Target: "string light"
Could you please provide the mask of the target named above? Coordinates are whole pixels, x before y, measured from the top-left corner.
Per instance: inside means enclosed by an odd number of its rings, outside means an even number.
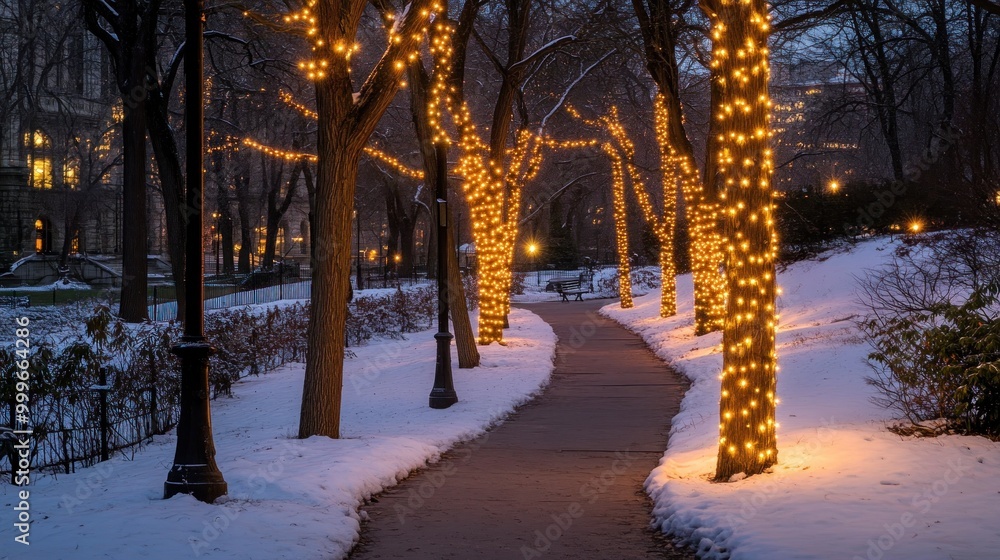
[[[242,143],[248,147],[259,151],[271,157],[292,161],[304,159],[313,162],[319,161],[317,155],[313,154],[299,152],[287,151],[265,145],[249,138],[245,138]]]
[[[396,158],[374,147],[368,146],[364,148],[364,153],[375,159],[384,163],[401,175],[407,177],[421,180],[425,177],[423,171],[406,166]],[[243,141],[244,145],[274,158],[289,160],[300,160],[304,159],[313,162],[317,162],[319,158],[316,154],[288,151],[265,145],[246,137]]]
[[[602,147],[611,160],[613,184],[613,208],[619,266],[618,265],[620,306],[625,309],[634,307],[631,288],[631,270],[625,198],[625,170],[621,155],[610,142],[606,142]]]
[[[713,78],[721,88],[717,106],[712,108],[720,130],[716,158],[722,186],[721,195],[726,277],[728,297],[723,338],[723,369],[721,373],[720,431],[717,478],[723,481],[738,473],[758,474],[776,462],[776,360],[775,265],[777,250],[771,180],[774,170],[770,145],[769,52],[767,46],[770,26],[766,0],[721,0],[718,12],[711,15],[713,26],[713,59],[711,65]]]
[[[283,90],[279,90],[279,98],[287,105],[295,109],[308,118],[315,120],[318,120],[318,113],[295,100],[292,94]]]
[[[601,119],[616,142],[618,147],[622,151],[630,179],[645,220],[650,225],[660,244],[661,284],[661,294],[660,317],[669,317],[676,314],[676,268],[674,260],[674,233],[676,226],[676,183],[673,172],[673,160],[665,157],[662,164],[663,170],[663,192],[664,206],[662,215],[656,212],[639,170],[635,163],[635,146],[620,121],[617,107],[612,107],[607,115]],[[657,111],[657,127],[664,117]]]
[[[595,140],[558,140],[543,136],[524,128],[518,131],[514,144],[502,161],[492,159],[490,148],[478,132],[467,103],[458,101],[447,81],[451,71],[453,25],[440,18],[434,22],[430,48],[435,67],[428,105],[428,117],[434,132],[434,142],[445,145],[453,144],[444,125],[445,114],[449,114],[457,133],[456,143],[461,153],[456,170],[463,180],[462,189],[469,206],[473,237],[476,246],[480,313],[478,323],[478,344],[503,343],[503,326],[510,309],[510,289],[513,277],[512,268],[517,239],[523,186],[538,176],[543,158],[543,148],[563,150],[588,148],[598,145]]]

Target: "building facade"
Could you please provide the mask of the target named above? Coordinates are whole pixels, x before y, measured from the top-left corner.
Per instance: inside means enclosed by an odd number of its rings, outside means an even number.
[[[42,3],[27,6],[30,14],[22,13],[26,4],[0,0],[0,128],[0,271],[15,261],[34,253],[53,254],[84,253],[113,255],[120,250],[120,177],[114,106],[107,62],[96,39],[86,31],[75,9]]]

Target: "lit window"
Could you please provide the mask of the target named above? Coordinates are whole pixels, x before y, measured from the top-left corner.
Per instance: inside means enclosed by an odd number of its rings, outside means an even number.
[[[71,157],[65,162],[63,169],[63,181],[66,187],[74,189],[79,185],[80,163],[79,159],[75,157]]]
[[[25,135],[25,145],[28,151],[26,161],[30,174],[29,178],[31,186],[42,189],[51,189],[53,185],[53,176],[52,161],[49,152],[51,148],[51,141],[42,131],[35,131]]]
[[[45,223],[41,218],[35,221],[36,239],[35,248],[36,252],[41,253],[48,250],[47,243],[47,233],[45,227]]]

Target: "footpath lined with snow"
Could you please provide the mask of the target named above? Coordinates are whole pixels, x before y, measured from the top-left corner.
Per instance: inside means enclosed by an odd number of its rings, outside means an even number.
[[[345,557],[359,532],[358,507],[364,499],[392,485],[460,441],[476,437],[547,385],[553,366],[555,336],[549,326],[532,313],[512,309],[506,346],[481,347],[483,366],[469,371],[453,368],[459,403],[446,410],[431,410],[427,405],[435,368],[435,343],[432,331],[408,335],[408,340],[382,342],[352,349],[358,357],[346,360],[341,439],[296,439],[304,369],[300,363],[233,385],[234,398],[220,398],[212,403],[217,461],[228,483],[229,496],[210,506],[183,494],[163,501],[163,482],[172,463],[176,439],[172,434],[158,438],[128,461],[121,456],[71,475],[37,476],[30,488],[32,522],[29,547],[14,543],[13,509],[17,504],[16,487],[0,483],[0,558],[69,560],[77,558],[149,559],[192,558],[326,560]]]
[[[869,351],[853,321],[864,312],[855,297],[855,277],[882,264],[895,245],[882,239],[859,245],[848,253],[832,254],[825,261],[797,263],[777,276],[784,295],[779,297],[778,378],[778,463],[770,473],[727,484],[711,483],[717,450],[719,382],[722,360],[719,333],[694,338],[691,275],[678,278],[679,315],[668,319],[658,318],[659,292],[636,299],[635,309],[621,310],[616,302],[601,311],[638,333],[656,353],[693,381],[674,422],[667,451],[645,484],[655,503],[654,521],[664,531],[683,537],[705,559],[778,559],[997,559],[1000,555],[1000,444],[978,437],[903,438],[885,430],[893,415],[869,402],[874,390],[863,381],[870,371],[864,360]]]

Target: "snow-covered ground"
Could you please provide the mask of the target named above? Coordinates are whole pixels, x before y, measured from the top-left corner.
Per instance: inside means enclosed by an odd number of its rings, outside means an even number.
[[[536,271],[527,272],[523,283],[524,289],[522,294],[512,294],[511,303],[532,303],[561,301],[558,293],[554,291],[546,292],[545,288],[550,279],[557,277],[577,277],[584,270],[558,272],[553,275],[552,271],[545,271],[540,274]],[[617,291],[601,291],[602,286],[607,286],[607,281],[616,274],[616,267],[605,267],[595,271],[591,285],[592,293],[583,294],[582,299],[598,299],[618,296]],[[649,291],[643,286],[633,286],[633,292],[634,296],[645,295]],[[658,267],[640,267],[640,269],[648,270],[658,274]]]
[[[163,483],[172,462],[176,439],[171,435],[158,438],[129,461],[119,457],[72,475],[36,477],[30,487],[30,546],[14,543],[18,497],[13,486],[0,483],[0,558],[37,560],[218,558],[246,560],[311,559],[342,559],[358,535],[363,499],[394,484],[459,441],[477,436],[547,384],[553,365],[555,337],[550,327],[528,311],[513,309],[507,346],[481,347],[483,366],[469,371],[453,368],[459,403],[444,411],[427,408],[435,368],[435,342],[430,331],[409,335],[405,341],[384,341],[353,349],[357,356],[346,362],[341,439],[296,439],[304,366],[291,365],[257,378],[248,378],[233,387],[234,398],[213,401],[213,421],[218,463],[228,483],[229,496],[210,506],[184,495],[162,500]]]
[[[94,287],[82,282],[68,280],[60,280],[46,285],[32,286],[23,286],[3,288],[3,295],[11,295],[15,292],[19,294],[30,292],[50,292],[54,290],[92,290]]]
[[[658,319],[659,293],[637,298],[635,308],[621,311],[616,302],[602,311],[640,334],[655,351],[691,379],[692,385],[673,424],[669,449],[647,480],[647,489],[655,502],[654,520],[663,530],[684,537],[704,558],[761,559],[997,559],[1000,551],[1000,444],[978,437],[903,438],[885,430],[893,415],[869,402],[874,390],[863,381],[870,371],[864,360],[869,351],[853,322],[863,311],[855,298],[856,276],[884,263],[894,244],[878,239],[820,261],[798,263],[777,276],[784,293],[779,300],[780,326],[778,336],[779,462],[771,473],[726,484],[712,483],[717,445],[721,335],[694,338],[690,275],[679,278],[679,315],[669,319]]]

